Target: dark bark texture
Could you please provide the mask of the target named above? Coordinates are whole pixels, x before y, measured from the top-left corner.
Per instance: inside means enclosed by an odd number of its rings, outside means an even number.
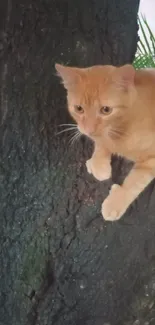
[[[54,71],[54,62],[83,66],[104,63],[122,64],[133,60],[137,42],[137,25],[136,20],[139,0],[20,0],[0,0],[0,94],[1,98],[0,107],[1,120],[0,135],[0,325],[109,325],[155,324],[154,300],[155,296],[155,215],[154,182],[138,199],[119,222],[109,223],[104,221],[100,212],[101,203],[108,193],[109,187],[112,181],[99,183],[87,174],[84,161],[91,155],[91,145],[88,140],[83,139],[73,147],[69,147],[69,137],[64,135],[56,136],[59,124],[70,122],[65,103],[65,94]],[[121,160],[113,159],[113,180],[121,182],[129,167]]]

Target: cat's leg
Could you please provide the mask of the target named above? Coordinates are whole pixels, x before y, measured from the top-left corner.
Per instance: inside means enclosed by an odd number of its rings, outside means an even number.
[[[105,200],[102,205],[102,214],[105,220],[114,221],[120,219],[130,205],[138,196],[152,180],[155,176],[155,158],[148,160],[144,163],[138,164],[136,164],[124,181],[124,182],[121,186],[116,184],[113,185],[108,196]]]
[[[88,173],[92,174],[96,179],[102,181],[110,178],[111,176],[111,155],[108,151],[104,149],[99,147],[95,147],[95,149],[91,159],[87,160],[86,165]]]

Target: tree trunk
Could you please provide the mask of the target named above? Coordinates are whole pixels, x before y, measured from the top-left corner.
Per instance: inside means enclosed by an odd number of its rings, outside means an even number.
[[[110,223],[103,221],[100,211],[101,203],[108,193],[110,182],[99,183],[87,174],[84,163],[91,152],[91,144],[84,139],[73,147],[69,146],[69,137],[62,135],[56,135],[59,124],[70,122],[65,103],[65,94],[54,72],[54,62],[84,66],[103,63],[122,64],[133,61],[137,42],[137,15],[139,0],[66,0],[1,1],[0,16],[1,97],[0,162],[0,236],[1,240],[0,271],[0,325],[100,325],[107,324],[116,325],[133,324],[133,320],[139,317],[146,320],[153,319],[153,299],[155,293],[152,288],[155,265],[154,260],[155,231],[154,204],[149,195],[150,187],[132,207],[120,222]],[[114,161],[114,176],[119,182],[126,171],[122,161]],[[144,292],[148,286],[149,293]]]

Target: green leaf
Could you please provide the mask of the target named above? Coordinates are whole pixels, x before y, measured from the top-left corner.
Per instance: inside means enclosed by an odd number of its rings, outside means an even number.
[[[138,21],[141,32],[143,36],[143,41],[141,38],[139,41],[137,45],[137,50],[133,64],[136,69],[138,69],[150,67],[155,67],[155,37],[144,15],[140,17],[142,18],[138,17]]]

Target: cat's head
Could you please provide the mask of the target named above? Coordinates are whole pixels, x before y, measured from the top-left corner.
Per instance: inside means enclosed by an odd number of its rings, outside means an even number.
[[[64,66],[56,64],[56,69],[63,82],[64,86],[67,90],[68,108],[71,115],[77,123],[80,132],[95,140],[97,138],[107,135],[114,138],[119,137],[125,132],[130,119],[131,119],[131,111],[132,104],[135,98],[135,89],[134,85],[135,69],[130,65],[125,65],[121,67],[107,66],[95,66],[88,68],[77,68]]]

